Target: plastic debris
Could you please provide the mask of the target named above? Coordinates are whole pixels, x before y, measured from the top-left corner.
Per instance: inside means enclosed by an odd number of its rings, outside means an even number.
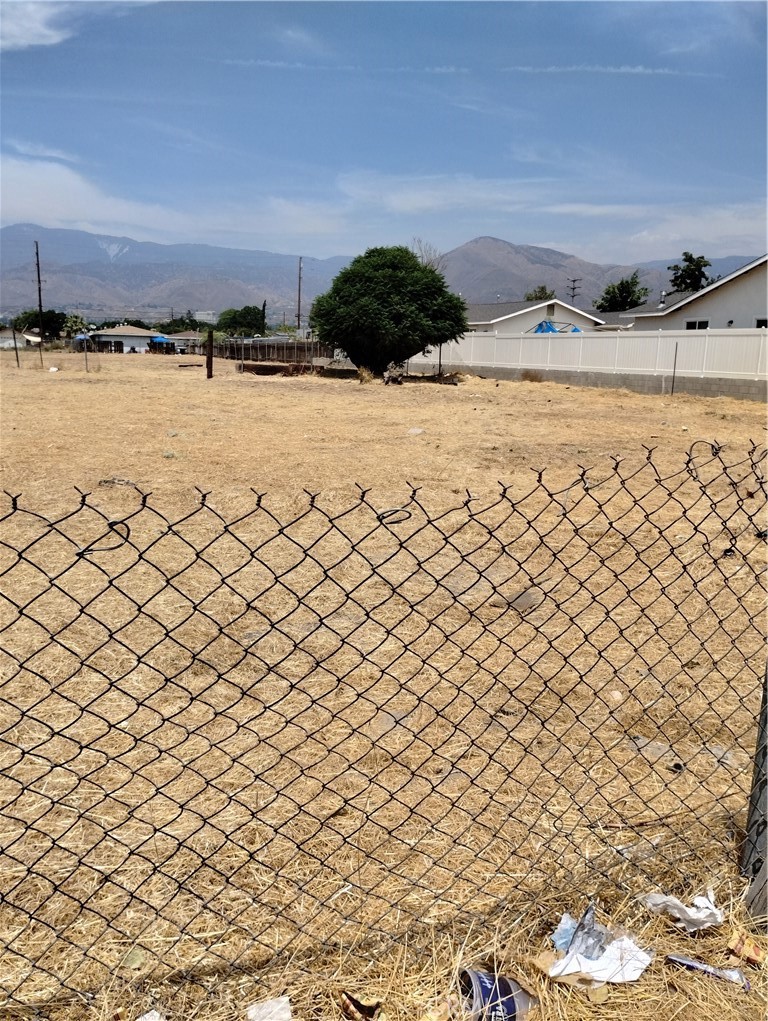
[[[137,1021],[165,1021],[165,1017],[158,1011],[154,1009],[142,1015]]]
[[[293,1021],[289,997],[281,996],[267,1001],[263,1001],[249,1006],[246,1013],[247,1021]]]
[[[408,435],[421,435],[426,431],[422,428],[418,427],[413,427],[408,430]]]
[[[641,753],[646,758],[654,764],[663,760],[669,755],[673,757],[672,761],[665,767],[677,773],[684,771],[685,765],[679,759],[671,746],[663,742],[651,740],[640,735],[629,735],[629,739]]]
[[[50,367],[48,371],[51,373],[55,373],[59,371],[58,367]]]
[[[658,893],[652,893],[641,895],[638,899],[654,914],[666,913],[672,917],[677,925],[690,933],[722,924],[724,919],[723,911],[715,906],[713,890],[709,889],[706,896],[698,896],[693,898],[693,905],[689,907],[682,903],[678,898]]]
[[[670,954],[665,956],[667,961],[690,970],[700,971],[713,977],[719,978],[742,986],[746,992],[750,990],[750,983],[739,968],[719,968],[708,965],[704,962],[680,955]]]
[[[569,913],[565,913],[551,937],[556,949],[580,954],[591,960],[597,959],[604,951],[607,944],[612,938],[607,928],[594,921],[595,911],[595,903],[590,903],[580,920],[573,918]]]
[[[754,967],[760,967],[765,963],[768,958],[768,954],[764,948],[760,947],[753,938],[742,932],[735,932],[728,943],[727,946],[734,956],[743,960]]]
[[[652,961],[654,955],[643,950],[627,935],[616,936],[611,930],[595,922],[595,904],[590,903],[578,923],[567,913],[563,915],[557,928],[551,937],[559,952],[559,956],[551,952],[540,955],[537,963],[549,977],[595,990],[606,983],[623,983],[637,980]]]

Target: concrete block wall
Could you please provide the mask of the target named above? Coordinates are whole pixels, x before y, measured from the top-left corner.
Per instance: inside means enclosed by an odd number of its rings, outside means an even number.
[[[543,380],[574,386],[619,389],[624,389],[641,393],[667,395],[672,393],[672,374],[638,373],[612,373],[581,370],[562,370],[542,368],[528,369],[462,364],[443,364],[443,372],[461,372],[494,379],[521,380],[523,373],[534,373]],[[727,396],[731,398],[766,402],[768,398],[768,381],[760,379],[716,378],[676,375],[674,382],[674,392],[709,397]]]

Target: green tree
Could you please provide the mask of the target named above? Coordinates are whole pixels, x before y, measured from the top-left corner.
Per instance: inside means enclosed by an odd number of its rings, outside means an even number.
[[[89,328],[87,322],[81,315],[74,313],[70,313],[66,318],[63,326],[63,330],[70,339],[78,334],[87,333]]]
[[[673,290],[683,292],[700,290],[710,283],[714,282],[714,278],[710,278],[706,273],[706,268],[712,265],[704,256],[695,256],[690,252],[684,251],[682,255],[682,262],[666,267],[672,273],[670,284]]]
[[[63,329],[67,317],[65,313],[52,310],[44,310],[42,316],[43,338],[58,338]],[[18,331],[30,333],[39,329],[40,323],[39,309],[30,309],[21,313],[14,318],[12,322],[13,327]]]
[[[264,335],[266,331],[266,300],[261,307],[255,306],[245,306],[240,309],[226,309],[219,316],[216,328],[231,336],[247,336]]]
[[[390,363],[399,364],[421,351],[459,337],[468,328],[465,303],[449,291],[442,275],[431,266],[423,264],[417,255],[405,246],[372,248],[356,258],[336,276],[330,290],[316,299],[312,307],[311,320],[321,342],[344,351],[354,364],[381,375]]]
[[[99,325],[99,329],[109,329],[123,325],[136,327],[136,328],[149,330],[150,326],[142,320],[138,319],[112,319],[102,321]]]
[[[526,301],[541,301],[555,298],[555,291],[548,289],[543,283],[534,289],[526,293],[525,298]]]
[[[624,311],[644,304],[649,293],[649,288],[640,286],[639,281],[639,271],[635,271],[630,278],[623,278],[615,283],[607,285],[600,298],[595,304],[595,309],[599,311],[608,312]]]

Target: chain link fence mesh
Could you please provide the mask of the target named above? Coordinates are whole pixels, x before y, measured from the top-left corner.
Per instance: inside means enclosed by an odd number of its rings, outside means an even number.
[[[0,982],[7,1008],[34,1008],[93,994],[122,973],[156,982],[182,974],[205,991],[227,974],[254,974],[282,955],[368,939],[401,940],[420,927],[461,924],[558,887],[619,898],[653,884],[682,894],[692,873],[738,877],[765,661],[766,500],[763,447],[734,454],[698,441],[679,470],[664,477],[652,460],[581,472],[566,489],[550,489],[543,471],[522,495],[501,486],[494,498],[434,509],[417,489],[397,508],[378,507],[369,490],[344,505],[309,493],[297,511],[254,492],[246,510],[219,509],[206,493],[181,515],[170,515],[139,489],[118,486],[79,496],[61,516],[42,515],[7,495],[0,546],[0,816]]]

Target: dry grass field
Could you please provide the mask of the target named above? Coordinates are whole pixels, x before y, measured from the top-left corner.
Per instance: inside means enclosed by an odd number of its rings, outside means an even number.
[[[536,989],[542,1019],[758,1019],[765,1014],[766,974],[753,972],[753,992],[664,965],[663,953],[675,951],[723,965],[731,931],[747,924],[738,869],[725,853],[744,822],[764,640],[764,503],[752,486],[765,424],[761,406],[722,398],[665,397],[468,377],[456,388],[422,381],[391,388],[350,379],[240,375],[233,363],[217,362],[210,381],[198,357],[90,356],[47,353],[41,370],[26,351],[23,368],[2,354],[2,486],[26,511],[8,516],[0,565],[2,739],[0,905],[0,984],[51,1021],[136,1016],[155,1006],[171,1020],[243,1018],[246,1003],[288,991],[297,1019],[339,1018],[339,988],[383,998],[388,1019],[421,1019],[453,986],[457,964],[489,959]],[[640,983],[613,987],[603,1004],[541,978],[532,962],[563,911],[578,912],[599,883],[604,916],[627,926],[657,957]],[[640,909],[632,894],[656,884],[687,899],[711,882],[728,915],[725,926],[694,939]],[[708,498],[682,468],[693,445],[695,458]],[[734,470],[729,479],[709,450],[716,439]],[[0,1017],[31,1016],[19,1004],[0,1008]]]
[[[659,467],[677,471],[694,439],[713,440],[744,449],[750,438],[761,443],[765,433],[765,411],[759,403],[720,398],[660,397],[542,383],[517,383],[469,377],[457,388],[418,382],[397,387],[307,376],[292,378],[240,375],[234,362],[216,361],[214,379],[206,381],[202,358],[90,355],[92,371],[86,374],[82,356],[57,353],[45,354],[46,370],[35,369],[37,355],[25,352],[25,368],[16,371],[13,352],[2,352],[2,465],[5,488],[37,500],[52,497],[58,504],[73,485],[95,490],[102,478],[123,477],[160,495],[185,493],[194,485],[223,494],[255,488],[261,492],[350,491],[355,483],[401,496],[412,483],[431,497],[458,492],[489,493],[499,480],[524,491],[533,477],[528,469],[546,469],[554,484],[571,481],[580,466],[605,465],[613,455],[637,461],[644,456],[642,445],[656,448]],[[179,363],[197,363],[201,368],[179,368]]]

